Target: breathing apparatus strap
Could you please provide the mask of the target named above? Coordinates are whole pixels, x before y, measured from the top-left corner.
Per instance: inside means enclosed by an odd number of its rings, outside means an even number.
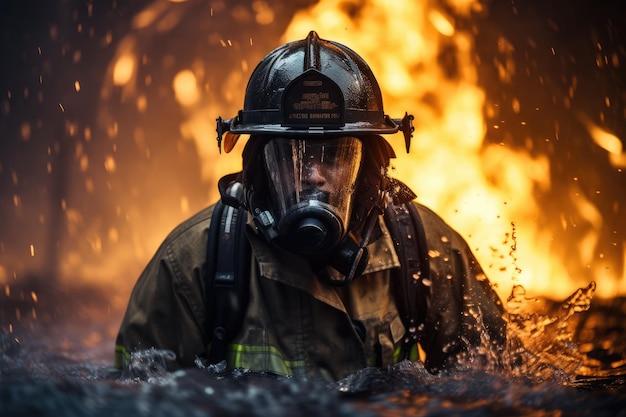
[[[420,340],[429,300],[430,287],[423,283],[428,282],[430,269],[426,239],[423,224],[414,203],[409,202],[397,205],[389,204],[385,211],[385,220],[400,260],[400,267],[393,279],[393,286],[394,296],[399,313],[406,330],[401,349],[400,359],[410,359],[411,352]]]
[[[249,297],[250,249],[244,230],[247,222],[247,210],[232,206],[219,201],[214,208],[212,216],[207,249],[207,260],[205,274],[207,309],[212,312],[212,320],[209,320],[209,332],[211,336],[211,343],[208,355],[208,363],[215,364],[225,359],[227,344],[234,338],[241,328]],[[228,187],[227,194],[234,202],[239,199],[242,188],[240,183],[234,183]]]

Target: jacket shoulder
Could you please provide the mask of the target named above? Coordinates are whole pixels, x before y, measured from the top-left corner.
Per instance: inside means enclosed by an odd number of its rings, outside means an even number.
[[[462,248],[468,245],[464,238],[439,215],[428,207],[420,203],[414,201],[411,203],[415,205],[422,221],[427,240],[431,244],[437,242],[448,241],[453,247]]]
[[[116,340],[116,366],[121,367],[131,352],[153,347],[175,351],[178,365],[192,366],[195,357],[204,351],[208,337],[206,333],[206,313],[204,303],[204,277],[203,273],[206,256],[209,230],[214,205],[203,209],[179,224],[165,238],[135,284]]]
[[[199,228],[204,229],[209,227],[215,205],[213,204],[203,209],[180,223],[167,235],[165,241],[174,241],[182,235],[186,235],[190,230]]]
[[[197,269],[200,270],[204,264],[206,256],[207,250],[209,232],[214,205],[212,205],[203,209],[180,223],[170,231],[157,250],[151,262],[158,262],[164,260],[171,265],[175,277],[180,280],[185,281],[192,279],[193,271]]]
[[[412,203],[417,209],[421,219],[424,224],[426,228],[435,228],[438,230],[452,230],[450,226],[445,222],[441,216],[428,207],[420,203],[413,201]]]

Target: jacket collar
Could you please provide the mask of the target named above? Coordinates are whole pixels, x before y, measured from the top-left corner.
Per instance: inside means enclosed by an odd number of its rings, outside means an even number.
[[[343,304],[334,287],[326,282],[317,278],[310,266],[308,261],[303,257],[270,245],[251,226],[247,231],[253,254],[259,266],[260,275],[265,278],[286,284],[307,292],[315,298],[340,310],[345,311]],[[381,216],[379,220],[379,224],[383,232],[380,238],[368,245],[369,261],[363,275],[398,267],[400,263],[393,245],[393,242]],[[355,281],[360,278],[355,277]]]

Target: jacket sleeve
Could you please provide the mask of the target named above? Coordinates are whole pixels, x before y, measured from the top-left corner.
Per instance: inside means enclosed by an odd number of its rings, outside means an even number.
[[[132,352],[153,348],[171,351],[177,356],[174,362],[168,364],[168,368],[174,369],[193,365],[195,358],[205,352],[208,342],[207,329],[204,301],[204,272],[210,212],[205,210],[179,226],[167,237],[141,274],[132,291],[128,305],[120,327],[116,341],[114,366],[121,368]]]
[[[504,317],[505,311],[499,298],[465,240],[434,213],[422,206],[417,206],[423,221],[427,240],[430,263],[430,289],[417,301],[424,304],[422,309],[425,313],[422,336],[420,342],[426,353],[426,368],[434,372],[452,365],[461,353],[471,354],[480,351],[484,353],[493,352],[496,360],[499,352],[503,349],[506,341],[506,322]]]

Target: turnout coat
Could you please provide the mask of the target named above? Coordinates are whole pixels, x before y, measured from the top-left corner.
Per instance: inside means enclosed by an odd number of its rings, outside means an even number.
[[[366,366],[387,366],[400,360],[399,351],[406,329],[400,317],[392,287],[393,273],[401,263],[382,216],[379,223],[383,235],[368,246],[370,260],[364,272],[345,287],[333,286],[318,278],[304,258],[267,244],[250,223],[246,231],[251,247],[251,272],[248,304],[241,330],[227,348],[227,366],[299,376],[306,375],[336,381]],[[121,368],[133,352],[153,348],[170,350],[176,358],[168,365],[170,369],[194,366],[198,358],[206,357],[211,341],[210,316],[205,298],[205,271],[209,228],[214,205],[198,213],[175,228],[164,241],[139,278],[134,288],[116,340],[115,366]],[[416,205],[425,229],[430,269],[427,295],[415,299],[424,315],[419,321],[421,356],[429,370],[433,372],[451,365],[458,354],[482,347],[497,352],[505,343],[505,326],[503,306],[464,239],[432,211],[417,203],[408,203]],[[416,347],[411,359],[419,360]]]

